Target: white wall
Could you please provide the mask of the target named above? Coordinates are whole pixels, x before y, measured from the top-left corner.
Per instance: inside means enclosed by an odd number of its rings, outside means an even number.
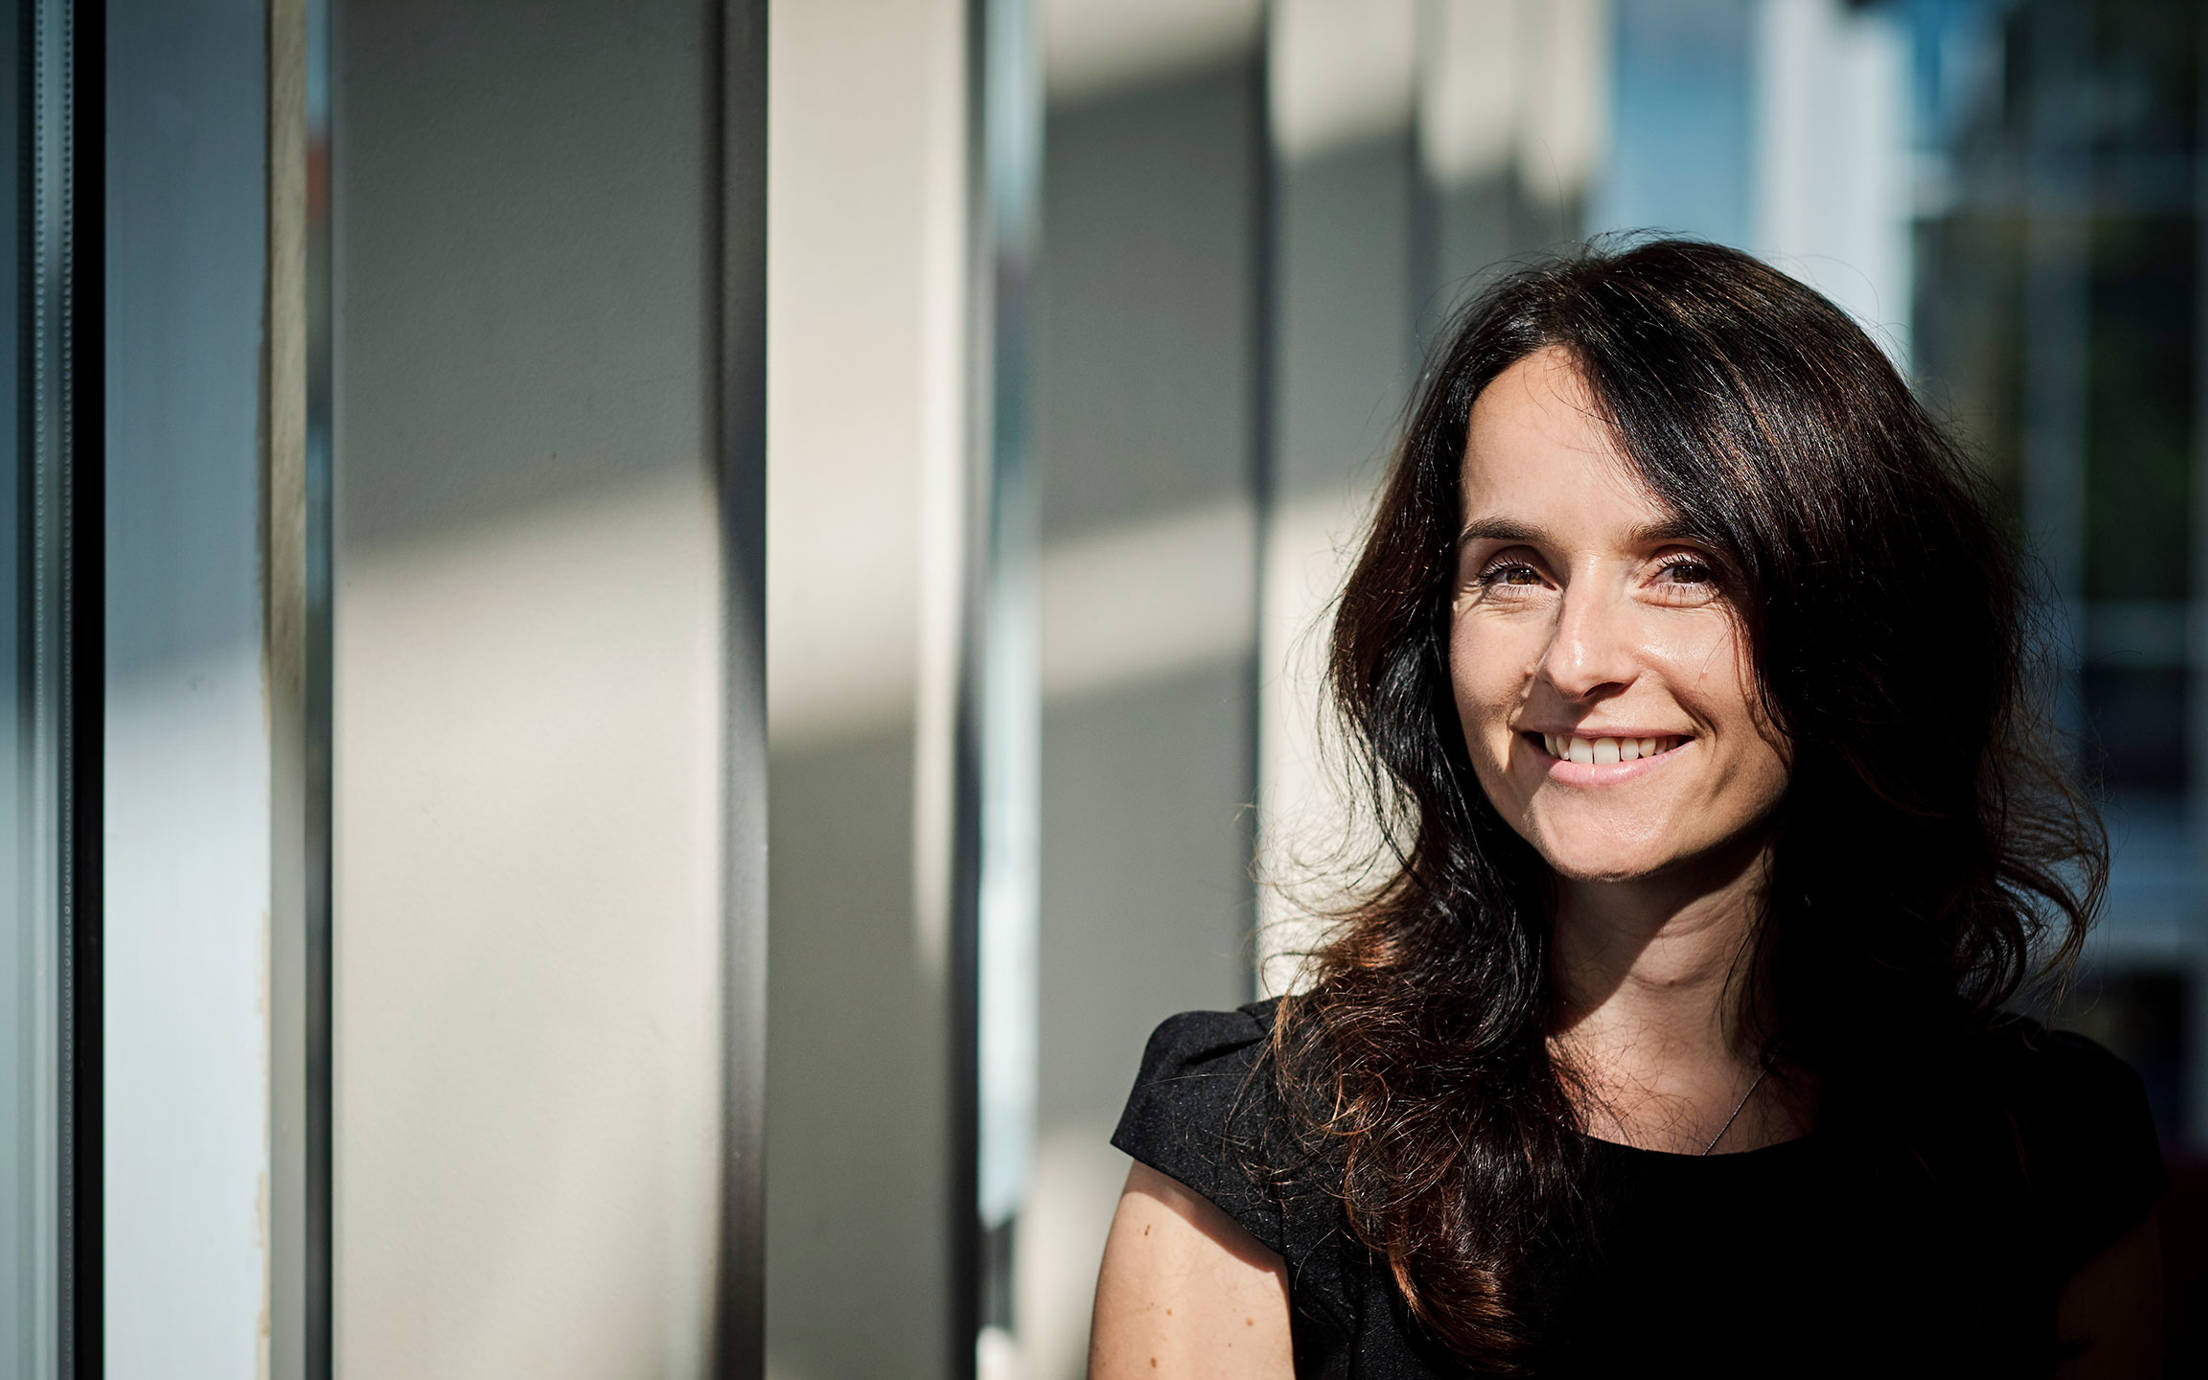
[[[785,1380],[945,1375],[953,1360],[949,954],[950,733],[955,670],[966,386],[966,7],[957,0],[791,0],[770,8],[768,523],[771,930],[767,1108],[768,1372]]]
[[[1329,900],[1323,863],[1344,845],[1349,821],[1317,732],[1329,605],[1340,588],[1393,441],[1395,423],[1415,373],[1416,322],[1412,311],[1416,6],[1408,0],[1351,9],[1316,0],[1284,0],[1269,12],[1270,126],[1277,156],[1273,502],[1265,517],[1260,639],[1261,887],[1261,990],[1286,990],[1317,931],[1308,910]]]
[[[1176,1011],[1229,1008],[1250,998],[1255,910],[1252,884],[1259,443],[1265,138],[1257,7],[1210,2],[1148,17],[1138,8],[1110,31],[1090,6],[1058,4],[1044,10],[1048,91],[1033,331],[1041,689],[1036,1150],[1012,1249],[1015,1376],[1046,1380],[1083,1375],[1097,1266],[1129,1160],[1109,1143],[1152,1027]]]
[[[1913,166],[1908,140],[1910,46],[1904,16],[1894,10],[1845,5],[1839,0],[1766,0],[1756,17],[1755,208],[1754,238],[1745,248],[1822,292],[1853,315],[1907,373],[1914,286]]]
[[[713,490],[714,164],[709,6],[569,0],[531,5],[374,4],[338,6],[334,79],[336,364],[334,609],[335,1349],[341,1379],[700,1375],[707,1364],[720,1165],[721,557]]]

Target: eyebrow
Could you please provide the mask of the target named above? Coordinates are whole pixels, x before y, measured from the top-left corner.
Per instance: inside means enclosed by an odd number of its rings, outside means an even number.
[[[1487,539],[1536,545],[1556,545],[1556,539],[1548,530],[1538,525],[1506,517],[1487,517],[1474,520],[1464,528],[1457,540],[1458,549],[1473,541]],[[1684,519],[1670,518],[1637,526],[1626,533],[1626,544],[1636,546],[1683,540],[1706,540],[1695,526]]]

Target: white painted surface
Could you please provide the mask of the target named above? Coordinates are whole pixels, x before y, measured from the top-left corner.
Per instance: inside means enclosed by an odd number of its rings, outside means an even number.
[[[1758,13],[1755,130],[1755,254],[1827,295],[1854,316],[1907,374],[1913,297],[1913,231],[1907,122],[1909,42],[1902,15],[1889,9],[1843,5],[1840,0],[1768,0]]]
[[[342,1377],[701,1375],[711,1261],[717,1118],[717,644],[711,502],[702,474],[673,468],[651,483],[473,528],[460,538],[349,553],[338,593],[337,832],[337,1322]]]
[[[1273,503],[1265,515],[1259,613],[1259,990],[1283,991],[1316,933],[1312,910],[1337,899],[1333,867],[1354,835],[1356,811],[1340,790],[1342,774],[1329,759],[1331,722],[1321,699],[1331,614],[1396,439],[1396,423],[1418,370],[1411,291],[1413,179],[1421,174],[1412,149],[1413,86],[1425,35],[1411,0],[1367,7],[1294,0],[1274,7],[1269,19],[1272,132],[1279,153]],[[1500,117],[1525,108],[1522,94],[1507,102],[1462,107]],[[1495,40],[1523,43],[1527,21],[1521,16]],[[1448,154],[1453,159],[1495,158],[1475,142]],[[1497,135],[1515,148],[1516,127]]]
[[[1061,539],[1043,550],[1038,573],[1041,614],[1040,671],[1044,693],[1054,698],[1167,679],[1182,671],[1247,654],[1254,643],[1256,518],[1246,498],[1134,521]],[[882,652],[918,642],[917,622],[899,601],[856,596],[846,595],[840,622],[784,633],[776,673],[775,734],[784,747],[874,732],[909,721],[912,711],[914,663]],[[799,507],[806,481],[793,479],[784,487],[782,508],[795,524],[822,518]],[[823,605],[837,594],[816,584],[787,596],[791,605]],[[868,564],[881,558],[875,551],[860,559]]]
[[[1264,0],[1036,0],[1043,45],[1044,80],[1051,102],[1070,102],[1090,98],[1114,88],[1134,86],[1225,63],[1254,52],[1262,28]]]
[[[1272,72],[1270,125],[1275,147],[1284,160],[1309,159],[1337,148],[1409,131],[1414,112],[1419,26],[1416,0],[1374,0],[1350,6],[1331,0],[1281,0],[1272,6],[1268,22],[1268,58]]]
[[[712,164],[707,6],[576,2],[526,7],[391,3],[337,7],[335,44],[336,542],[334,555],[335,1355],[338,1380],[695,1376],[706,1373],[720,1173],[721,555],[711,472]]]
[[[951,1362],[949,896],[951,759],[966,469],[967,12],[960,0],[790,0],[770,7],[768,207],[768,710],[771,788],[771,1001],[768,1041],[768,1369],[783,1380],[944,1375]]]
[[[1266,651],[1260,714],[1260,763],[1264,810],[1261,842],[1265,883],[1259,893],[1258,987],[1264,996],[1293,990],[1302,975],[1303,955],[1321,939],[1325,927],[1314,917],[1346,896],[1342,867],[1369,854],[1378,837],[1370,829],[1369,811],[1345,791],[1341,739],[1323,699],[1323,676],[1332,630],[1332,611],[1363,535],[1371,498],[1347,485],[1277,506],[1268,518],[1261,642]]]

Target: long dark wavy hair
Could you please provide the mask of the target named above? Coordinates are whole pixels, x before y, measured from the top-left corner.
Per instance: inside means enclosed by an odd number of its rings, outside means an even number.
[[[2026,985],[2068,972],[2105,889],[2107,842],[2097,814],[2051,748],[2030,684],[2040,642],[2016,542],[1995,519],[1986,484],[1869,337],[1827,298],[1745,254],[1712,244],[1672,239],[1589,246],[1502,278],[1463,310],[1424,377],[1332,627],[1327,689],[1381,843],[1380,865],[1307,960],[1307,985],[1278,1008],[1270,1064],[1306,1148],[1328,1156],[1355,1233],[1387,1263],[1413,1314],[1450,1353],[1485,1370],[1509,1374],[1539,1356],[1546,1262],[1570,1253],[1584,1229],[1584,1142],[1571,1071],[1551,1055],[1550,869],[1493,807],[1472,772],[1452,691],[1447,655],[1468,418],[1482,389],[1513,363],[1549,346],[1569,352],[1622,452],[1660,501],[1719,554],[1756,665],[1755,693],[1791,745],[1791,777],[1771,822],[1773,856],[1742,978],[1769,1048],[1819,1079],[1819,1130],[1875,1107],[1883,1124],[1906,1124],[1940,1094],[1925,1070],[1992,1024]]]

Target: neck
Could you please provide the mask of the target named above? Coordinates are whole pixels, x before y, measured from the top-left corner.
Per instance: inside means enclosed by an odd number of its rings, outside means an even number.
[[[1644,1083],[1672,1082],[1684,1065],[1714,1070],[1752,1061],[1761,1034],[1745,1005],[1754,920],[1770,862],[1769,848],[1760,841],[1748,841],[1721,855],[1660,875],[1613,883],[1558,879],[1550,958],[1555,1038],[1576,1057]]]

